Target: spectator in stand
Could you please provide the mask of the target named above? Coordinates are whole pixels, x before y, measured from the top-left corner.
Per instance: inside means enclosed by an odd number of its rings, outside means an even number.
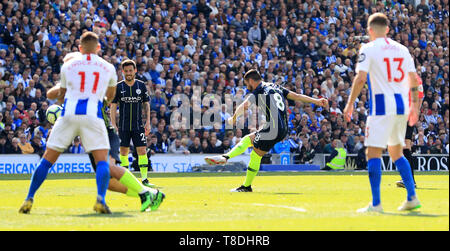
[[[199,137],[195,137],[195,138],[192,144],[189,148],[189,152],[194,154],[198,153],[202,153],[202,149],[200,141],[200,138]]]
[[[176,138],[172,144],[171,145],[169,149],[169,153],[182,154],[189,154],[189,152],[186,146],[187,142],[182,142],[182,140],[177,138]]]
[[[69,147],[68,152],[71,153],[76,154],[80,154],[85,153],[85,151],[82,145],[81,140],[79,136],[77,136],[73,141],[72,146]]]
[[[21,148],[19,146],[19,142],[20,142],[18,138],[14,137],[11,141],[11,145],[8,147],[7,152],[9,154],[22,154]]]
[[[7,138],[4,136],[0,135],[0,154],[7,154],[8,152]]]
[[[20,140],[18,145],[21,150],[22,153],[25,154],[30,154],[34,153],[34,149],[30,143],[31,142],[28,142],[26,134],[22,133],[21,135],[20,133],[19,140]]]
[[[291,148],[290,145],[289,141],[286,138],[276,144],[275,145],[273,149],[273,153],[279,154],[284,153],[289,153]]]

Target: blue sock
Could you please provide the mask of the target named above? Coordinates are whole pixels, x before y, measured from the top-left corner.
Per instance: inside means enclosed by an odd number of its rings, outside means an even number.
[[[368,168],[369,178],[372,192],[372,196],[373,202],[372,200],[372,205],[375,206],[379,205],[381,203],[380,198],[380,193],[381,173],[381,159],[379,158],[374,158],[369,160],[368,161]]]
[[[29,188],[29,192],[26,199],[34,198],[34,195],[46,178],[49,170],[53,164],[46,160],[47,159],[42,158],[37,168],[33,174],[31,178],[31,183]]]
[[[407,159],[403,156],[394,162],[396,166],[398,171],[399,171],[407,191],[407,199],[408,201],[412,200],[412,197],[416,195],[414,182],[411,170],[410,164]]]
[[[100,161],[97,163],[96,180],[97,186],[98,196],[100,196],[102,200],[102,203],[105,203],[105,198],[107,189],[109,184],[110,176],[109,166],[108,162],[104,161]]]

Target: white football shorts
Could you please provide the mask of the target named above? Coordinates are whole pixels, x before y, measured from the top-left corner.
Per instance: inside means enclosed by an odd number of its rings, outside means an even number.
[[[85,115],[67,115],[58,119],[52,129],[46,146],[61,153],[69,147],[76,136],[80,136],[82,144],[86,152],[90,152],[95,150],[110,149],[110,147],[107,130],[104,121],[96,117]]]
[[[366,124],[365,139],[365,146],[375,147],[384,149],[388,146],[392,146],[399,145],[405,146],[405,136],[407,127],[408,117],[407,115],[384,115],[382,116],[368,116]]]

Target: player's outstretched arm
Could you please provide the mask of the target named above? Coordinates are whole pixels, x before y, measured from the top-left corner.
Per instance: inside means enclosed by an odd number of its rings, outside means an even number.
[[[59,84],[59,83],[47,91],[46,95],[48,99],[57,99],[60,104],[61,104],[64,102],[64,98],[66,90],[65,88],[61,88]]]
[[[306,95],[300,94],[290,91],[288,95],[287,94],[287,98],[291,100],[304,102],[308,103],[312,103],[319,106],[326,107],[328,106],[328,100],[324,98],[317,99],[315,98],[310,97]]]
[[[237,107],[235,112],[232,117],[231,116],[228,120],[228,122],[230,125],[234,125],[236,122],[237,118],[244,114],[245,110],[247,110],[250,105],[250,100],[249,102],[250,97],[249,95],[238,107]]]
[[[352,120],[351,119],[354,107],[354,104],[362,89],[367,80],[367,72],[363,71],[359,71],[355,77],[353,81],[353,83],[351,93],[346,106],[344,110],[344,118],[348,121]]]

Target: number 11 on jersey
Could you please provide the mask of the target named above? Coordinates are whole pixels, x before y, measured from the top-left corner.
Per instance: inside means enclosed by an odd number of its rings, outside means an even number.
[[[85,87],[86,73],[82,71],[77,73],[81,76],[80,91],[80,92],[84,92],[85,91]],[[92,91],[92,93],[96,93],[99,80],[100,74],[99,72],[93,72],[93,74],[95,77],[94,83]]]

